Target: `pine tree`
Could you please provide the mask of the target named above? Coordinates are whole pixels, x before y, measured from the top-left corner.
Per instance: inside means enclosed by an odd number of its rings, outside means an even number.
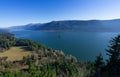
[[[94,66],[96,69],[100,69],[104,66],[104,62],[103,59],[102,54],[99,54],[96,59],[94,65]]]
[[[94,63],[95,73],[96,71],[96,76],[99,76],[97,77],[101,76],[104,65],[104,63],[103,59],[102,54],[99,54],[96,58],[95,62]]]
[[[109,59],[107,61],[107,68],[108,66],[107,70],[112,74],[116,74],[120,73],[120,35],[118,35],[118,36],[114,38],[110,41],[110,46],[109,44],[107,51],[106,49],[107,53],[108,57],[109,55]]]

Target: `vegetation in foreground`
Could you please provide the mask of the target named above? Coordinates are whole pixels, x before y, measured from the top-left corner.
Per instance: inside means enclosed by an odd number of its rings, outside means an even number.
[[[24,39],[19,39],[15,38],[15,36],[9,33],[1,32],[0,35],[0,77],[119,77],[120,75],[120,35],[119,35],[111,40],[110,43],[110,44],[106,50],[109,57],[107,60],[104,60],[101,54],[97,56],[95,61],[93,62],[83,62],[77,61],[77,60],[74,56],[68,55],[70,56],[66,56],[63,52],[58,50],[54,50],[45,46],[44,46],[32,41]]]

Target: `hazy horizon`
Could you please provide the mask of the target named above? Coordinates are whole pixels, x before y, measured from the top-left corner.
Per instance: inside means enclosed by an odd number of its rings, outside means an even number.
[[[31,23],[44,23],[53,21],[66,20],[104,20],[119,19],[120,17],[120,0],[86,0],[1,0],[0,3],[0,21],[0,27],[2,28],[6,27],[23,25]]]

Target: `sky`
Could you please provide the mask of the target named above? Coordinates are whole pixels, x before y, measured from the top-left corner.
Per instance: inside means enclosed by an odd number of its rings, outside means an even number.
[[[86,20],[97,19],[101,20],[112,19],[116,19],[120,18],[120,0],[0,0],[0,27],[7,27],[12,26],[23,25],[31,23],[43,23],[52,21],[67,20]]]

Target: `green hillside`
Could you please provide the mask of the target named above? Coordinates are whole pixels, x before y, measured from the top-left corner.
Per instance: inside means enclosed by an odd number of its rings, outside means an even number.
[[[85,62],[81,61],[77,61],[77,60],[74,56],[70,55],[66,55],[62,52],[64,51],[56,50],[54,50],[52,49],[37,43],[38,42],[30,41],[32,40],[20,39],[16,38],[13,34],[7,33],[0,33],[0,77],[119,77],[120,75],[120,35],[117,36],[110,41],[110,44],[106,50],[108,52],[106,52],[109,57],[107,60],[104,60],[101,54],[97,56],[95,61],[91,62],[89,61]]]
[[[41,45],[36,42],[30,40],[24,39],[20,39],[16,38],[13,34],[7,33],[2,32],[1,34],[0,32],[0,77],[79,77],[79,76],[83,77],[87,76],[91,74],[89,68],[87,68],[87,63],[81,62],[83,63],[79,63],[75,57],[70,55],[71,56],[66,56],[63,52],[58,50],[54,50],[45,46]]]

